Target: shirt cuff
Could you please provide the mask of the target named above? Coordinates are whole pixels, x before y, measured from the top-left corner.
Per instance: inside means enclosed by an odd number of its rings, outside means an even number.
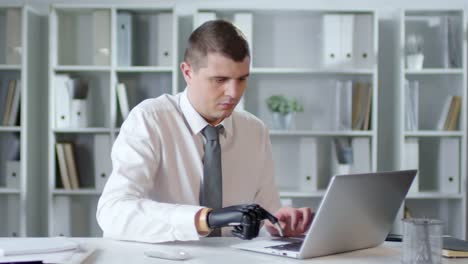
[[[174,229],[176,232],[176,239],[181,241],[194,240],[198,240],[200,237],[197,231],[195,223],[195,217],[196,213],[204,207],[199,206],[185,205],[179,205],[174,209],[174,213],[170,214],[170,222],[173,223]]]

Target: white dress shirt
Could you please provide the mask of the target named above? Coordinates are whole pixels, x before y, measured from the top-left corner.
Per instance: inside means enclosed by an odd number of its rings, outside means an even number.
[[[200,131],[208,124],[196,111],[188,100],[187,91],[174,95],[163,95],[157,98],[145,100],[133,109],[123,124],[112,149],[113,170],[98,202],[97,219],[105,237],[117,239],[147,242],[160,242],[178,240],[199,240],[194,220],[195,214],[202,208],[199,204],[200,185],[203,178],[203,167],[202,160],[204,139]],[[223,207],[233,205],[247,203],[257,203],[273,213],[280,207],[278,192],[274,182],[274,173],[270,141],[268,130],[258,118],[246,112],[235,112],[223,121],[224,131],[220,136],[222,156]],[[224,228],[223,234],[228,235],[230,231]]]

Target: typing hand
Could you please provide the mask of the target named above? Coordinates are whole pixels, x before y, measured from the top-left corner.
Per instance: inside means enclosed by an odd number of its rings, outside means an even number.
[[[309,208],[306,207],[297,209],[288,207],[282,207],[273,215],[277,218],[285,236],[289,237],[302,235],[309,227],[314,215]],[[273,235],[279,235],[278,231],[272,223],[266,222],[265,226],[268,232]]]

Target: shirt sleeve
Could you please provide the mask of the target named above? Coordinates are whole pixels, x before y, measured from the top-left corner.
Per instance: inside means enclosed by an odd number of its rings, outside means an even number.
[[[280,207],[280,202],[277,188],[275,183],[274,168],[274,164],[272,156],[271,143],[269,136],[268,129],[265,127],[263,127],[262,134],[261,146],[260,147],[263,151],[262,155],[263,159],[262,170],[259,174],[260,175],[258,184],[259,188],[255,196],[255,202],[263,207],[271,213],[275,213]]]
[[[195,226],[194,220],[195,214],[203,207],[188,205],[163,203],[152,200],[150,192],[155,183],[157,170],[160,163],[160,149],[161,144],[157,135],[158,129],[154,121],[148,122],[148,113],[138,109],[134,109],[122,126],[120,133],[113,146],[111,155],[113,166],[113,171],[107,182],[99,201],[96,215],[98,223],[103,231],[105,237],[122,240],[128,240],[154,243],[178,240],[198,240],[199,236]]]

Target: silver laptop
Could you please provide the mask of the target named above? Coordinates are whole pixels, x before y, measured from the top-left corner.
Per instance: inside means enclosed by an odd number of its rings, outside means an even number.
[[[339,175],[332,177],[331,181],[317,211],[314,219],[304,238],[275,238],[264,240],[255,240],[231,246],[240,249],[284,256],[301,259],[316,257],[367,248],[374,247],[382,243],[391,229],[393,222],[417,172],[416,170],[399,171],[345,175]]]

